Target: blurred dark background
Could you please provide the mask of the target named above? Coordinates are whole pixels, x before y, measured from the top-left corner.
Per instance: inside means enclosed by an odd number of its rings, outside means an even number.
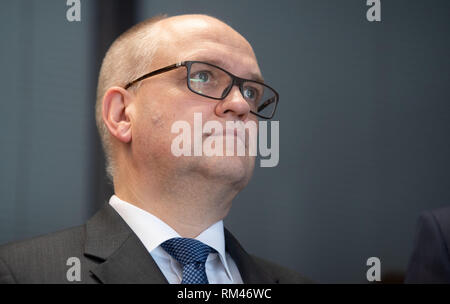
[[[450,129],[450,2],[445,0],[381,1],[381,22],[368,22],[366,0],[255,1],[207,1],[81,0],[81,22],[68,22],[66,0],[3,0],[0,5],[0,68],[1,110],[0,135],[0,243],[14,241],[81,224],[109,199],[112,189],[105,179],[103,158],[94,118],[95,91],[101,59],[113,39],[130,26],[156,14],[205,13],[222,19],[246,37],[253,46],[266,80],[281,93],[281,102],[275,119],[280,121],[280,164],[274,168],[257,168],[250,184],[236,199],[226,224],[248,251],[294,269],[318,283],[366,283],[366,260],[373,255],[381,259],[382,279],[386,282],[401,282],[412,249],[416,220],[421,211],[450,205]]]

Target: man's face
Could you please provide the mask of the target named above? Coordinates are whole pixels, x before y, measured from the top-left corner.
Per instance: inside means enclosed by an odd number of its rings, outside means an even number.
[[[171,132],[172,124],[177,121],[187,121],[194,132],[194,113],[201,113],[203,124],[212,120],[219,121],[225,131],[226,121],[258,122],[256,116],[251,114],[249,106],[236,85],[224,100],[215,100],[200,96],[190,91],[186,84],[186,68],[182,67],[156,76],[143,81],[136,93],[135,110],[132,120],[132,147],[133,159],[139,167],[167,178],[174,177],[185,174],[236,185],[239,188],[244,187],[253,173],[255,156],[248,156],[248,138],[246,142],[246,156],[174,156],[171,151],[172,140],[178,135]],[[163,29],[161,42],[152,64],[148,69],[149,72],[181,61],[196,60],[211,63],[221,67],[235,75],[244,78],[249,78],[260,73],[256,58],[250,45],[242,36],[227,26],[214,19],[203,17],[178,17],[161,21],[160,25]],[[223,139],[224,155],[226,150],[225,136]],[[209,135],[202,135],[203,142]],[[192,147],[194,142],[192,135],[191,140]]]

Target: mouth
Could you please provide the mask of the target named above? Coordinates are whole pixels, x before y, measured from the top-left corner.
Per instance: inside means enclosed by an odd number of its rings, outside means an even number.
[[[225,129],[221,132],[213,132],[205,134],[206,137],[213,136],[223,137],[230,136],[236,137],[241,140],[244,144],[246,143],[245,139],[246,135],[244,134],[247,132],[243,131],[239,131],[236,129]]]

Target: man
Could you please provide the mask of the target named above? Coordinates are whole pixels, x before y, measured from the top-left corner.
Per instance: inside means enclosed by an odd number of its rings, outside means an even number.
[[[37,283],[61,283],[70,281],[86,283],[301,283],[308,282],[296,273],[248,254],[224,227],[222,221],[229,212],[233,198],[246,186],[252,174],[255,158],[247,153],[243,156],[219,156],[215,155],[177,156],[171,151],[175,135],[172,129],[175,122],[184,121],[193,127],[195,114],[201,114],[202,122],[217,121],[226,128],[226,122],[256,123],[259,117],[272,118],[279,95],[264,83],[252,47],[241,35],[219,20],[205,15],[183,15],[169,18],[159,17],[142,22],[121,35],[108,50],[103,62],[99,78],[96,111],[97,123],[108,162],[108,173],[113,181],[115,194],[105,206],[83,226],[5,246],[0,249],[0,282]],[[219,137],[216,145],[230,136],[239,141],[237,134],[218,134],[216,130],[202,135],[202,139]],[[249,145],[244,136],[246,153]]]
[[[419,219],[418,226],[418,230],[415,242],[415,247],[410,259],[408,269],[406,274],[405,283],[441,283],[450,284],[450,207],[447,207],[423,213]]]

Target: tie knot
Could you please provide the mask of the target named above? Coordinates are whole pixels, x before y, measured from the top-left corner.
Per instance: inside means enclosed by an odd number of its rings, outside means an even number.
[[[195,239],[187,238],[173,238],[168,240],[161,244],[161,247],[183,266],[193,263],[205,263],[209,254],[215,250],[207,245]]]

